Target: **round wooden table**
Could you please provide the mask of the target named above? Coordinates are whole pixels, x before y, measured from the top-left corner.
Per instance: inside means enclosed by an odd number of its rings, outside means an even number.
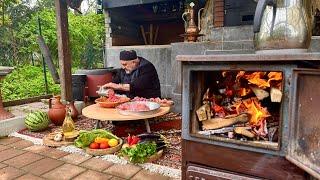
[[[97,120],[99,125],[99,121],[120,121],[139,120],[144,120],[146,125],[147,132],[151,133],[150,126],[148,120],[157,117],[161,116],[168,113],[170,111],[170,107],[160,107],[158,111],[152,114],[142,115],[122,115],[114,108],[104,108],[100,107],[98,104],[94,104],[84,108],[82,111],[82,114],[87,117]]]

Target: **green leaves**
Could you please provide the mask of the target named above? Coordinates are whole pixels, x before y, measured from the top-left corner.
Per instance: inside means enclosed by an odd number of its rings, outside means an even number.
[[[2,94],[4,101],[7,101],[20,99],[37,96],[45,94],[45,89],[43,73],[42,67],[33,66],[29,65],[24,65],[24,66],[16,68],[12,73],[6,76],[2,83]],[[49,93],[58,94],[59,94],[60,90],[60,89],[59,85],[54,84],[54,83],[49,73],[47,73],[49,90]]]
[[[23,4],[14,2],[13,0],[5,0],[16,5],[6,8],[4,19],[6,26],[0,26],[0,32],[2,35],[0,38],[0,64],[7,65],[13,65],[31,63],[31,54],[40,54],[40,50],[36,40],[37,35],[39,34],[38,17],[41,19],[41,26],[42,34],[48,46],[55,64],[58,65],[58,60],[56,22],[55,10],[51,1],[45,0],[38,1],[38,6],[31,8]],[[73,67],[84,68],[97,68],[103,66],[103,56],[105,28],[104,27],[104,16],[91,13],[84,15],[76,15],[70,12],[68,14],[69,34]],[[52,8],[43,8],[46,6],[51,7]]]
[[[137,147],[127,147],[121,150],[120,154],[118,155],[122,156],[126,156],[128,157],[130,162],[135,163],[144,163],[147,159],[149,157],[155,154],[156,152],[156,144],[153,142],[150,142],[146,143],[140,143],[135,146]]]

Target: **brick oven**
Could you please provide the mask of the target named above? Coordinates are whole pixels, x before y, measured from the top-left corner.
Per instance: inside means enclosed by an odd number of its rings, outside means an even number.
[[[320,114],[319,110],[320,94],[320,72],[319,67],[320,53],[306,53],[304,54],[259,54],[199,55],[179,55],[176,59],[182,63],[182,111],[183,117],[182,136],[183,140],[182,147],[182,179],[260,179],[264,178],[271,179],[306,179],[312,176],[320,178]]]

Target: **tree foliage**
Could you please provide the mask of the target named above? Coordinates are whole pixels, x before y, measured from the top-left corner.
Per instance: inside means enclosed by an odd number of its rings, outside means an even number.
[[[0,37],[1,42],[0,49],[0,63],[7,65],[16,65],[30,63],[32,55],[37,55],[34,57],[40,57],[40,51],[36,39],[39,34],[39,25],[38,21],[40,18],[40,24],[43,36],[51,52],[55,64],[57,64],[58,55],[57,48],[57,40],[56,23],[55,10],[51,0],[46,0],[36,1],[39,3],[35,6],[31,7],[27,4],[17,0],[4,0],[7,1],[4,9],[5,19],[0,29],[0,33],[4,36]],[[93,13],[89,13],[85,15],[77,15],[71,12],[68,13],[69,31],[72,58],[74,67],[85,68],[93,68],[99,66],[101,66],[103,57],[102,58],[104,43],[104,19],[103,15],[98,15]],[[10,8],[8,7],[10,3]]]
[[[37,96],[46,94],[45,93],[45,88],[44,79],[43,75],[42,68],[38,66],[27,65],[23,65],[25,66],[18,67],[10,74],[6,76],[2,83],[2,94],[4,101],[14,100]],[[58,94],[60,91],[60,86],[55,84],[54,83],[49,73],[47,73],[48,79],[49,94]]]
[[[0,3],[0,65],[13,66],[17,68],[12,73],[5,78],[2,89],[5,100],[11,100],[40,95],[45,93],[45,89],[43,77],[41,52],[37,43],[36,39],[39,34],[39,21],[40,19],[41,32],[50,51],[55,65],[58,69],[57,33],[56,28],[56,18],[54,4],[54,0],[37,0],[35,4],[31,5],[30,0],[1,0]],[[68,12],[69,32],[72,62],[72,70],[83,68],[95,68],[103,66],[104,32],[104,16],[95,14],[92,12],[84,15],[74,14],[71,10]],[[49,89],[51,93],[59,93],[59,86],[53,84],[51,76],[48,75]]]

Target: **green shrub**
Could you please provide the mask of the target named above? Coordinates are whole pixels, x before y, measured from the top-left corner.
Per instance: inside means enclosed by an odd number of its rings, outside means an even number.
[[[2,83],[2,96],[5,102],[6,101],[22,99],[30,97],[33,97],[45,94],[45,84],[43,75],[43,71],[42,67],[29,65],[24,65],[20,67],[17,67],[13,72],[6,76]],[[54,83],[52,78],[49,72],[47,72],[47,77],[49,90],[49,94],[60,94],[60,86]]]

